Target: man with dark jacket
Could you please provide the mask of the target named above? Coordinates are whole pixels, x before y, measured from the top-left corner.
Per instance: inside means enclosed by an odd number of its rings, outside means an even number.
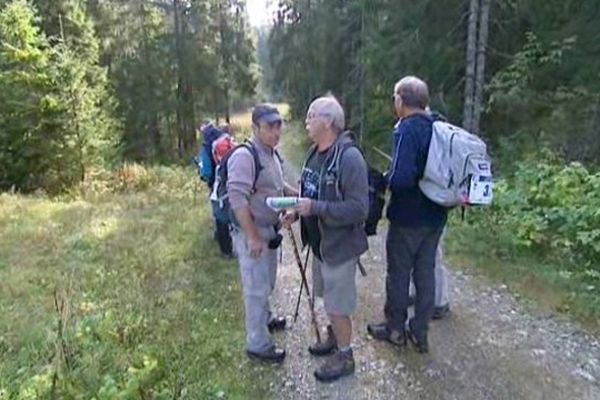
[[[355,364],[351,347],[352,327],[351,316],[355,311],[357,299],[355,276],[358,259],[368,248],[364,224],[368,215],[369,203],[369,190],[366,163],[359,149],[354,146],[350,135],[344,133],[344,112],[338,101],[332,95],[316,99],[307,110],[306,125],[308,134],[314,145],[309,152],[303,167],[301,179],[301,200],[296,210],[301,217],[301,227],[303,243],[309,245],[314,255],[313,272],[313,290],[316,297],[322,297],[330,322],[327,341],[308,347],[312,355],[322,356],[334,353],[315,374],[317,380],[332,381],[349,374],[353,373]]]
[[[386,245],[387,261],[385,323],[369,324],[368,331],[374,338],[388,341],[399,346],[405,345],[407,337],[421,353],[429,352],[427,338],[428,324],[434,311],[435,282],[434,273],[436,249],[447,218],[447,210],[428,199],[419,188],[418,183],[423,174],[428,154],[429,145],[431,140],[433,119],[426,110],[429,100],[427,85],[418,78],[409,76],[402,79],[395,85],[393,97],[396,115],[400,120],[394,131],[394,148],[392,166],[388,179],[392,197],[386,213],[390,223]],[[407,310],[409,303],[409,285],[412,273],[416,289],[415,316],[407,323]]]

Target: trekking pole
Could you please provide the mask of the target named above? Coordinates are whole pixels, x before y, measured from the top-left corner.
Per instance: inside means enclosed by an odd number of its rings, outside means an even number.
[[[302,282],[301,282],[308,294],[309,290],[306,278],[305,271],[302,267],[302,264],[296,240],[293,232],[290,226],[288,229],[289,235],[291,240],[296,261],[298,265],[301,276]],[[321,343],[320,331],[317,323],[313,300],[310,295],[307,296],[311,313],[311,322],[315,331],[317,343]]]
[[[393,161],[393,158],[389,155],[377,147],[375,146],[373,146],[372,149],[387,160],[391,162]]]
[[[357,262],[358,268],[362,276],[365,277],[367,276],[367,273],[362,263],[359,258],[359,260]]]
[[[294,323],[296,323],[298,315],[299,315],[299,310],[300,302],[302,294],[304,288],[302,284],[300,286],[295,309],[294,319]],[[304,269],[305,273],[308,266],[308,261],[310,253],[310,247],[307,247],[307,251],[304,264]],[[310,293],[308,291],[306,295],[310,297]]]

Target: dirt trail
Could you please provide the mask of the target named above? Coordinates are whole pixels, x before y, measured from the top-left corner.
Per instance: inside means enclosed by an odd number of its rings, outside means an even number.
[[[586,334],[576,324],[555,316],[530,314],[503,286],[489,286],[472,275],[450,270],[451,315],[442,320],[432,322],[430,332],[430,354],[420,355],[411,347],[399,350],[386,343],[371,340],[366,332],[366,323],[381,320],[385,293],[384,287],[385,273],[384,239],[386,232],[382,229],[378,236],[370,239],[370,250],[362,259],[369,275],[365,278],[358,276],[359,304],[354,320],[353,346],[357,365],[355,375],[329,384],[321,384],[314,379],[313,372],[324,360],[310,356],[307,349],[313,338],[306,299],[302,299],[300,316],[296,324],[291,324],[300,281],[298,269],[287,237],[275,295],[275,307],[288,316],[289,328],[275,339],[286,347],[288,356],[273,385],[274,398],[281,399],[594,399],[600,399],[600,346],[597,340]],[[325,324],[324,313],[320,304],[321,325]],[[296,177],[295,171],[287,170],[288,178]]]

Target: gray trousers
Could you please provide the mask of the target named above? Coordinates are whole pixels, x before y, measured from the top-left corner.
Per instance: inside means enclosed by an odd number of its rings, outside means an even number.
[[[233,246],[236,251],[240,269],[245,308],[246,349],[255,352],[261,352],[267,350],[274,344],[267,327],[271,314],[269,298],[275,286],[277,269],[277,250],[265,249],[258,258],[251,257],[248,250],[246,234],[241,230],[233,228],[232,233]],[[259,234],[267,242],[276,235],[273,227],[268,228],[258,228]]]
[[[415,316],[409,321],[410,329],[417,337],[427,333],[428,325],[434,310],[435,286],[435,276],[434,272],[436,251],[443,228],[430,228],[426,227],[414,228],[408,228],[390,225],[386,242],[387,264],[385,317],[390,329],[403,331],[408,316],[407,312],[411,275],[416,287]]]
[[[442,307],[448,305],[449,303],[448,274],[444,263],[443,248],[443,239],[445,235],[445,230],[440,239],[436,250],[434,274],[435,276],[435,298],[434,303],[435,307]],[[409,294],[413,298],[416,294],[416,290],[412,276],[410,285]]]

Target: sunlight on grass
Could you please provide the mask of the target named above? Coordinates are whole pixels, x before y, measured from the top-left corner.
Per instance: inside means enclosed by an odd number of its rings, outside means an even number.
[[[195,203],[191,186],[197,178],[192,171],[175,168],[129,166],[101,186],[114,192],[86,193],[75,200],[57,200],[9,195],[0,195],[0,326],[4,327],[0,336],[0,398],[30,399],[49,398],[54,389],[57,398],[88,398],[107,399],[144,397],[158,399],[265,398],[271,370],[253,368],[244,355],[243,306],[237,268],[234,262],[221,259],[212,239],[211,217],[205,200],[207,193],[202,188]]]

